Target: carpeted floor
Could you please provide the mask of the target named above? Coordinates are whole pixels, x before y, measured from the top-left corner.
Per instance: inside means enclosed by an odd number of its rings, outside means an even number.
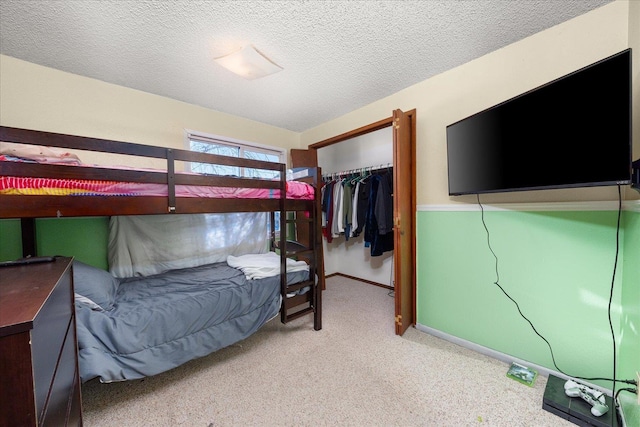
[[[327,288],[323,295],[323,330],[314,332],[310,315],[283,326],[276,317],[255,334],[242,342],[154,377],[121,383],[103,384],[94,379],[82,386],[84,426],[457,426],[573,426],[541,408],[546,377],[539,377],[534,387],[528,387],[506,377],[507,364],[411,328],[401,338],[394,333],[394,302],[386,289],[341,277],[327,279]]]

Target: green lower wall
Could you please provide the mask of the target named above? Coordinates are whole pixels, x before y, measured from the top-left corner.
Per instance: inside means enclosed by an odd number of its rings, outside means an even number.
[[[485,221],[490,233],[490,243],[498,258],[499,283],[518,303],[522,311],[551,345],[559,369],[570,376],[611,378],[613,374],[613,346],[607,311],[615,261],[617,211],[571,211],[537,212],[493,210],[485,212]],[[488,247],[479,209],[472,211],[418,211],[417,219],[417,323],[520,359],[555,370],[549,347],[520,315],[516,307],[494,283],[497,279],[495,260]],[[639,236],[638,212],[624,211],[620,239],[621,243],[612,304],[612,321],[617,340],[618,378],[633,378],[640,356],[638,345],[638,300],[640,275],[638,271],[639,245],[635,244]],[[612,383],[592,381],[610,388]]]
[[[615,253],[616,211],[573,211],[551,212],[487,211],[485,217],[492,247],[498,257],[499,283],[519,304],[523,312],[552,346],[558,366],[569,375],[608,377],[612,375],[612,347],[607,310]],[[481,221],[480,211],[418,211],[417,216],[417,323],[554,370],[548,346],[534,332],[496,285],[495,261],[487,245],[487,236]],[[617,337],[618,378],[632,378],[640,363],[640,213],[626,210],[623,214],[620,253],[612,308],[614,329]],[[39,255],[67,255],[101,268],[107,268],[108,217],[40,219],[36,222]],[[21,257],[20,224],[19,220],[0,220],[0,261]]]
[[[640,212],[625,212],[624,219],[625,236],[623,257],[624,261],[624,269],[622,293],[621,339],[619,365],[620,371],[626,379],[635,372],[640,370]],[[637,403],[637,397],[627,392],[623,392],[620,396],[620,402],[628,426],[640,426],[640,407]]]
[[[37,254],[41,256],[51,256],[56,255],[73,256],[80,261],[100,268],[107,269],[108,217],[93,217],[89,218],[64,218],[36,219]],[[0,220],[0,261],[20,258],[22,254],[20,220]]]
[[[635,359],[627,358],[619,360],[621,371],[633,373],[640,370],[640,212],[626,212],[624,218],[625,237],[623,258],[624,262],[624,270],[622,294],[622,311],[621,324],[622,334],[621,352],[637,355]]]
[[[8,219],[10,220],[0,220],[0,261],[13,260],[22,257],[21,233],[20,220]]]

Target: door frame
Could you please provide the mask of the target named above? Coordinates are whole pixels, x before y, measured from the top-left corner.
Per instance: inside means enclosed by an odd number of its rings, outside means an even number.
[[[411,189],[410,195],[411,199],[412,224],[411,247],[411,261],[410,306],[411,319],[405,319],[401,322],[409,326],[416,324],[416,235],[415,224],[416,202],[416,166],[412,161],[410,175],[411,182],[407,183],[394,183],[394,188],[406,188],[408,185]],[[315,143],[308,146],[308,150],[315,150],[346,141],[393,125],[394,120],[392,116],[330,138]],[[416,110],[412,109],[403,113],[409,118],[410,126],[410,132],[409,139],[412,160],[416,158]],[[399,316],[398,308],[402,302],[398,300],[397,292],[394,297],[396,305],[396,316]],[[396,333],[401,336],[404,331],[396,327]],[[396,166],[396,159],[394,153],[393,165],[395,169]]]

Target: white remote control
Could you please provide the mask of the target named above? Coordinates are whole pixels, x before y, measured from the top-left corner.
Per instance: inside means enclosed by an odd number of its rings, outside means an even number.
[[[592,405],[591,412],[594,416],[602,416],[607,412],[609,408],[606,404],[605,396],[603,392],[594,389],[570,380],[567,380],[564,386],[565,394],[570,397],[580,397],[589,404]]]

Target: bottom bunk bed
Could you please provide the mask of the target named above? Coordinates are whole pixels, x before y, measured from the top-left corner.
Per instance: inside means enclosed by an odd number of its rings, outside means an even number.
[[[293,172],[290,181],[284,164],[200,153],[184,150],[0,126],[0,218],[21,219],[23,256],[50,255],[37,253],[35,225],[37,218],[103,216],[114,218],[125,216],[181,217],[193,214],[271,213],[270,247],[261,246],[259,253],[269,250],[272,276],[257,279],[249,276],[244,265],[234,268],[229,265],[230,257],[183,266],[171,264],[182,256],[171,257],[158,272],[112,273],[73,261],[81,381],[98,377],[103,382],[128,380],[157,374],[246,338],[279,312],[283,323],[312,313],[314,330],[321,330],[321,294],[324,273],[317,268],[321,257],[319,169],[309,169],[305,173]],[[140,159],[163,160],[167,169],[137,169],[121,166],[100,166],[83,163],[66,149],[132,156]],[[259,169],[275,172],[275,180],[178,172],[183,165],[190,162],[231,166],[244,170]],[[165,256],[169,247],[190,247],[190,239],[174,240],[162,247],[157,239],[124,232],[129,240],[145,241]],[[206,238],[224,240],[247,225],[237,220],[224,234]],[[296,239],[303,245],[287,243],[286,236],[290,224],[295,224]],[[279,213],[280,234],[274,231],[274,213]],[[26,151],[16,149],[16,144],[28,144]],[[298,223],[309,225],[304,234]]]
[[[304,247],[286,247],[283,253],[275,243],[275,221],[271,219],[271,230],[268,234],[264,213],[227,214],[216,215],[201,214],[189,215],[125,216],[111,217],[109,223],[108,272],[74,260],[73,269],[80,378],[84,382],[97,377],[102,382],[124,381],[155,375],[238,342],[250,336],[280,312],[283,324],[305,314],[313,314],[314,329],[321,329],[320,292],[315,271],[315,251]]]
[[[160,274],[119,279],[103,270],[75,261],[73,265],[80,376],[83,383],[97,377],[102,383],[137,379],[167,371],[188,361],[203,356],[247,338],[279,313],[282,301],[279,274],[268,277],[249,279],[244,271],[223,262],[169,271]],[[307,280],[309,272],[305,262],[291,262],[287,274],[287,283],[292,284]],[[268,262],[275,258],[279,263],[279,256],[271,252],[257,256]],[[299,293],[311,290],[306,286]],[[235,262],[243,257],[234,257]]]

